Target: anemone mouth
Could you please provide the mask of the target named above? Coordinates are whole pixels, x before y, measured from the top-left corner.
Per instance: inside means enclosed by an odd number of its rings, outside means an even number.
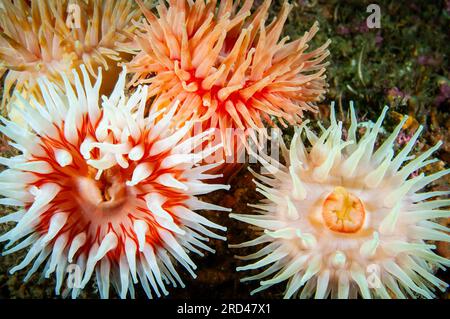
[[[338,186],[326,197],[322,206],[322,215],[325,225],[332,231],[340,233],[356,233],[362,229],[366,216],[365,208],[361,200],[356,196],[343,187]]]
[[[80,207],[84,207],[87,203],[92,211],[93,208],[96,211],[111,215],[116,213],[122,211],[128,200],[130,191],[126,185],[126,180],[122,175],[120,169],[114,167],[107,170],[100,175],[97,180],[95,176],[79,177],[75,178],[75,190],[77,201]]]

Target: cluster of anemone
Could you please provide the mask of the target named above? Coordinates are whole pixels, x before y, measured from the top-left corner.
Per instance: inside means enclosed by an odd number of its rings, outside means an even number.
[[[48,279],[53,273],[56,279],[55,293],[76,298],[88,284],[95,282],[101,298],[108,298],[111,285],[121,298],[134,297],[136,284],[151,298],[169,294],[168,285],[185,287],[180,268],[195,278],[195,255],[214,251],[208,244],[210,239],[224,240],[226,228],[203,217],[202,210],[231,211],[196,197],[218,190],[228,190],[231,186],[218,182],[226,154],[241,153],[248,145],[235,146],[228,129],[242,130],[245,138],[255,138],[251,131],[273,126],[298,125],[289,150],[280,138],[283,161],[277,162],[262,153],[254,154],[268,174],[255,174],[257,189],[267,198],[255,206],[257,214],[230,214],[232,218],[251,224],[259,238],[230,246],[236,248],[266,244],[261,250],[239,259],[257,260],[236,270],[266,269],[241,281],[260,280],[255,293],[287,280],[285,297],[347,298],[436,297],[436,288],[443,290],[448,286],[433,273],[448,266],[449,260],[435,254],[433,241],[449,241],[448,230],[434,220],[449,217],[449,202],[444,191],[418,192],[450,171],[445,170],[426,176],[415,172],[436,160],[427,158],[441,145],[436,145],[415,158],[410,154],[423,128],[419,128],[405,147],[395,155],[394,142],[407,118],[377,147],[384,114],[359,139],[355,112],[351,106],[352,123],[343,139],[344,129],[331,110],[331,125],[317,136],[303,121],[305,111],[317,112],[316,103],[325,98],[328,41],[314,49],[308,48],[318,29],[317,23],[295,41],[281,35],[292,5],[284,3],[276,18],[267,23],[271,1],[264,0],[255,11],[253,0],[238,1],[170,0],[150,9],[147,1],[71,0],[53,1],[0,0],[0,72],[4,77],[2,108],[8,116],[0,118],[0,131],[19,155],[0,158],[5,169],[0,173],[0,205],[14,207],[14,212],[0,216],[0,223],[14,223],[0,238],[4,255],[26,250],[24,257],[10,272],[26,269],[25,282],[38,272]],[[375,278],[367,278],[367,270],[375,270]]]

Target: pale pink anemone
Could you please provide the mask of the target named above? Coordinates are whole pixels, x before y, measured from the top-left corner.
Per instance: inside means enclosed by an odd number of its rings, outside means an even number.
[[[200,0],[191,1],[181,0],[170,0],[167,6],[163,0],[156,6],[157,14],[149,10],[138,0],[147,21],[140,22],[136,38],[137,54],[128,65],[128,70],[134,75],[130,84],[149,83],[149,97],[155,97],[162,105],[177,98],[181,103],[176,116],[179,121],[194,119],[202,123],[204,129],[218,128],[227,156],[233,152],[233,144],[226,129],[239,129],[243,130],[264,128],[266,122],[273,125],[273,118],[277,118],[282,125],[299,123],[305,111],[316,111],[315,103],[322,99],[326,90],[325,59],[329,54],[327,48],[329,41],[314,50],[308,50],[310,41],[319,29],[317,22],[299,39],[289,42],[289,37],[280,38],[284,25],[292,6],[285,2],[276,19],[266,25],[267,14],[272,1],[266,0],[251,14],[252,0],[242,2],[229,0],[217,2]]]
[[[75,92],[64,72],[61,76],[65,84],[64,93],[47,78],[37,79],[44,102],[33,107],[17,93],[16,99],[26,107],[18,110],[32,130],[23,128],[2,117],[0,131],[11,139],[11,144],[22,153],[12,158],[0,158],[0,163],[8,167],[0,175],[0,204],[17,207],[17,211],[0,218],[0,223],[15,222],[14,227],[0,237],[0,241],[9,241],[3,254],[8,254],[27,248],[28,252],[22,261],[11,270],[11,274],[30,265],[25,281],[31,278],[41,265],[45,265],[42,271],[47,278],[56,271],[56,294],[59,294],[67,275],[67,284],[62,295],[70,293],[74,298],[87,285],[94,271],[101,298],[108,298],[110,283],[122,297],[134,296],[134,285],[139,282],[149,297],[167,295],[166,285],[185,286],[175,267],[178,263],[195,278],[196,265],[188,253],[193,252],[202,256],[202,250],[214,252],[207,244],[208,237],[225,240],[223,236],[218,235],[207,228],[227,230],[193,211],[206,209],[224,211],[228,209],[201,201],[195,196],[230,187],[219,184],[204,184],[203,180],[217,177],[203,172],[218,164],[204,166],[197,164],[216,149],[193,150],[211,135],[211,130],[192,137],[186,137],[186,132],[192,129],[192,122],[174,126],[172,119],[178,105],[176,101],[165,114],[156,105],[146,114],[147,87],[138,87],[129,98],[124,94],[126,71],[122,72],[112,95],[99,97],[102,75],[98,73],[96,82],[92,87],[86,67],[81,65],[82,82],[74,69]]]
[[[450,206],[449,191],[418,192],[423,188],[449,173],[449,168],[429,175],[412,173],[438,160],[428,158],[441,146],[441,142],[414,157],[410,154],[423,128],[419,128],[405,146],[398,152],[394,152],[394,143],[407,118],[406,116],[380,146],[375,147],[387,106],[377,121],[369,126],[365,134],[358,139],[355,111],[351,105],[351,124],[346,138],[342,137],[342,122],[336,122],[333,106],[331,112],[331,125],[317,135],[305,123],[299,127],[293,138],[289,150],[281,142],[281,148],[285,164],[257,155],[266,173],[262,175],[254,172],[256,188],[265,198],[262,202],[251,206],[256,208],[256,214],[230,214],[233,218],[255,226],[258,237],[250,241],[230,246],[236,248],[264,245],[260,250],[247,256],[237,257],[251,263],[237,267],[237,271],[265,269],[241,280],[255,280],[260,284],[252,293],[268,289],[274,285],[286,282],[284,298],[357,298],[435,298],[437,289],[445,291],[448,285],[434,274],[438,268],[445,270],[450,264],[450,260],[436,254],[434,241],[450,242],[449,228],[442,226],[436,219],[450,217],[450,211],[441,208]]]
[[[42,98],[39,94],[39,89],[36,79],[41,76],[45,76],[54,83],[63,88],[63,80],[58,73],[63,72],[73,82],[71,70],[84,64],[88,70],[92,79],[95,79],[97,67],[101,66],[104,70],[105,79],[102,84],[101,92],[109,94],[114,86],[120,71],[118,63],[128,61],[130,55],[120,51],[121,46],[125,44],[135,28],[132,21],[140,19],[141,13],[135,2],[128,0],[63,0],[59,1],[51,0],[34,1],[14,0],[0,0],[0,74],[6,73],[4,85],[2,107],[6,107],[14,89],[28,100],[34,97],[42,102]]]

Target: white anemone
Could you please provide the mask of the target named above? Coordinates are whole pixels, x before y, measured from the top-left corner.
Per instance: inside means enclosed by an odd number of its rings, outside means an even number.
[[[276,284],[287,281],[284,297],[317,298],[353,298],[359,295],[364,298],[395,298],[418,297],[433,298],[437,287],[444,291],[448,285],[434,275],[435,270],[449,265],[450,261],[434,253],[435,245],[429,241],[449,241],[448,228],[442,226],[434,219],[450,217],[450,211],[439,209],[450,205],[450,200],[435,198],[449,195],[448,191],[418,192],[425,187],[450,172],[446,169],[430,175],[412,174],[435,161],[429,156],[440,147],[441,142],[415,157],[409,155],[422,131],[421,126],[401,151],[394,155],[394,143],[407,117],[401,122],[380,146],[376,147],[377,137],[387,110],[387,106],[377,121],[361,138],[357,138],[357,123],[354,109],[351,105],[351,124],[346,138],[342,137],[342,123],[336,121],[333,105],[330,126],[318,135],[314,134],[305,122],[295,133],[289,151],[283,144],[282,149],[285,165],[271,161],[265,156],[258,156],[262,166],[269,171],[268,176],[255,173],[257,190],[267,198],[255,206],[257,214],[231,214],[231,217],[255,226],[260,232],[260,236],[251,241],[231,246],[237,248],[264,244],[263,248],[257,252],[239,259],[255,261],[236,270],[254,270],[266,267],[261,273],[242,279],[260,281],[260,286],[253,293],[266,289]],[[310,146],[305,145],[301,137],[304,132]]]

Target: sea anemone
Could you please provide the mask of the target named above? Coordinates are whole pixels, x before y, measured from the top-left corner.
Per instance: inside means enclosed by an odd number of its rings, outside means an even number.
[[[94,80],[97,67],[103,66],[107,81],[102,82],[102,93],[110,93],[121,70],[117,66],[118,62],[128,61],[129,54],[119,52],[121,45],[125,44],[129,35],[136,27],[132,24],[133,19],[138,19],[141,15],[139,8],[128,0],[111,1],[107,0],[63,0],[59,1],[49,0],[38,1],[10,0],[0,0],[0,74],[6,73],[2,107],[8,103],[15,87],[28,101],[33,95],[42,103],[42,98],[39,94],[39,89],[36,79],[41,76],[46,76],[54,83],[63,87],[63,82],[58,73],[65,73],[69,79],[73,81],[71,70],[84,64]]]
[[[71,293],[74,298],[89,281],[94,271],[100,296],[104,298],[108,297],[110,281],[122,298],[134,294],[134,284],[139,281],[148,296],[168,294],[164,283],[185,286],[174,266],[174,262],[181,264],[194,278],[196,266],[187,252],[203,253],[198,248],[213,252],[205,243],[210,238],[225,239],[206,228],[225,229],[193,211],[206,209],[227,211],[222,207],[200,201],[196,196],[220,189],[229,189],[226,185],[202,183],[202,180],[215,177],[202,173],[212,167],[195,164],[215,149],[193,150],[210,132],[187,138],[185,133],[191,129],[192,121],[174,129],[172,119],[178,103],[174,103],[163,117],[155,106],[145,117],[147,87],[138,87],[130,97],[125,97],[126,70],[122,72],[113,93],[99,101],[99,90],[102,78],[100,68],[97,80],[92,87],[86,67],[82,66],[83,83],[74,69],[75,92],[65,74],[61,74],[65,87],[64,94],[47,78],[37,80],[45,103],[36,103],[35,109],[17,93],[17,100],[25,105],[25,109],[19,111],[33,131],[22,128],[15,123],[1,117],[0,131],[13,140],[12,145],[21,151],[20,155],[10,158],[0,158],[0,163],[9,167],[0,174],[0,204],[21,207],[17,212],[5,215],[0,219],[1,223],[16,222],[15,226],[0,237],[0,241],[8,241],[4,255],[29,247],[25,258],[9,272],[13,273],[22,269],[34,261],[26,276],[25,281],[45,262],[44,274],[47,278],[56,270],[56,294],[59,294],[67,271],[71,272],[68,276],[68,286],[63,295]]]
[[[317,23],[299,39],[288,43],[289,36],[279,40],[284,24],[292,7],[286,1],[277,17],[266,27],[266,19],[271,1],[266,1],[251,15],[252,0],[246,0],[239,7],[239,1],[225,0],[217,6],[217,1],[198,0],[194,1],[178,0],[168,1],[168,7],[162,2],[156,7],[158,15],[150,11],[138,0],[146,19],[140,24],[135,40],[138,53],[128,65],[128,70],[134,75],[131,84],[149,83],[149,97],[156,96],[161,103],[178,98],[181,105],[177,115],[179,121],[194,118],[203,124],[204,128],[219,128],[226,155],[232,154],[233,144],[226,129],[256,129],[264,127],[263,121],[273,125],[271,116],[277,118],[283,125],[299,123],[304,111],[316,111],[315,103],[323,97],[326,89],[325,72],[328,41],[317,49],[307,52],[309,42],[319,29]]]
[[[232,246],[236,248],[265,244],[262,249],[240,259],[257,260],[236,270],[254,270],[268,266],[264,271],[241,280],[259,280],[261,285],[252,293],[260,291],[287,280],[284,297],[319,298],[354,298],[359,295],[364,298],[378,298],[435,297],[436,287],[444,291],[448,285],[434,275],[435,270],[449,266],[450,261],[434,252],[435,246],[428,241],[450,241],[449,229],[432,220],[450,217],[450,211],[438,209],[450,205],[450,199],[428,199],[449,195],[449,191],[417,192],[450,172],[446,169],[426,176],[415,172],[436,160],[428,158],[442,143],[437,144],[416,157],[409,156],[422,130],[421,126],[409,141],[396,155],[394,151],[395,140],[407,118],[406,116],[380,146],[376,147],[378,134],[387,110],[387,106],[375,124],[369,128],[361,138],[357,138],[357,122],[354,110],[351,104],[351,123],[346,139],[342,138],[342,122],[336,122],[333,106],[331,113],[331,125],[318,136],[304,122],[295,133],[289,150],[281,142],[281,148],[285,165],[274,161],[270,164],[266,155],[256,155],[268,174],[261,175],[252,171],[256,179],[257,191],[266,197],[260,204],[254,205],[258,214],[230,214],[233,218],[255,226],[260,236],[253,240]],[[311,146],[307,147],[300,137],[303,131]]]

